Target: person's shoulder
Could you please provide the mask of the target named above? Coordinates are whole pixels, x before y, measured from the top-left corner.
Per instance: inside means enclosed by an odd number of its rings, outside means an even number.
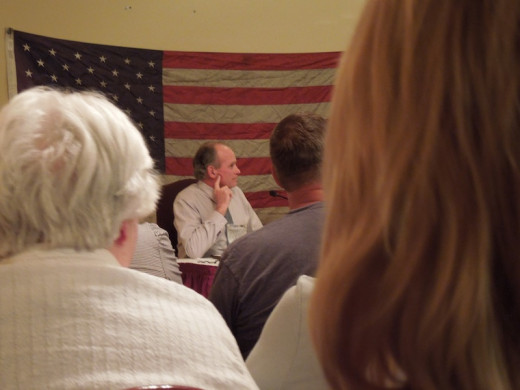
[[[324,203],[323,201],[319,201],[303,207],[295,209],[290,211],[288,215],[296,215],[303,216],[307,214],[318,214],[320,215],[325,213],[325,208]]]
[[[144,296],[148,295],[156,297],[156,299],[164,299],[171,302],[173,300],[179,305],[183,304],[203,307],[207,307],[207,300],[201,295],[195,291],[181,284],[162,278],[142,272],[127,268],[121,267],[118,271],[125,278],[135,286],[135,292],[137,295],[141,294]],[[143,290],[140,292],[136,290]]]
[[[250,259],[250,255],[255,252],[262,244],[262,231],[264,227],[260,229],[249,233],[239,238],[232,243],[228,245],[226,249],[222,258],[223,262],[229,267],[234,267],[232,266],[236,264],[243,263],[243,259]]]
[[[298,279],[296,284],[295,287],[298,291],[300,295],[306,296],[310,296],[314,288],[316,278],[311,276],[305,275],[301,275]]]
[[[199,182],[196,182],[189,185],[178,193],[175,198],[174,203],[185,202],[192,203],[202,197],[200,195],[204,192],[199,185]]]
[[[147,236],[149,236],[153,234],[153,227],[151,226],[152,224],[148,222],[143,222],[138,225],[138,239],[139,239],[146,235]]]
[[[272,241],[272,237],[282,234],[283,230],[276,229],[277,221],[274,221],[269,224],[264,226],[257,230],[250,232],[236,240],[228,246],[223,257],[224,262],[230,267],[234,265],[247,263],[251,265],[258,256],[265,251],[261,250]]]
[[[264,225],[259,229],[248,233],[238,239],[229,246],[230,249],[236,248],[239,250],[256,250],[260,247],[266,245],[273,240],[273,237],[278,237],[282,238],[286,232],[286,224],[285,220],[290,216],[286,215],[281,218]]]
[[[178,196],[188,194],[195,192],[200,192],[201,190],[199,184],[199,182],[196,182],[189,185],[183,189],[178,193]]]

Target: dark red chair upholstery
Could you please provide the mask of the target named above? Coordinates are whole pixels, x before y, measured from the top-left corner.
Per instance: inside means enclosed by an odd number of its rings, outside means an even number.
[[[157,225],[168,232],[171,243],[178,256],[178,247],[177,249],[178,239],[177,232],[174,225],[173,203],[178,193],[191,184],[195,183],[197,180],[193,178],[189,178],[187,179],[182,179],[178,181],[164,185],[162,188],[161,196],[158,202],[156,212],[156,217]]]

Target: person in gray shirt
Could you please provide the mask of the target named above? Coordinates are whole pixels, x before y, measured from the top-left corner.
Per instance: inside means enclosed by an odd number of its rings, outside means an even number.
[[[286,216],[268,224],[259,230],[248,234],[233,242],[224,253],[220,262],[209,297],[226,321],[236,339],[242,354],[246,358],[258,339],[265,322],[273,309],[286,290],[295,284],[300,275],[314,276],[318,261],[322,226],[324,218],[323,192],[321,182],[321,168],[326,121],[322,117],[312,114],[293,114],[283,119],[275,128],[270,138],[270,153],[273,165],[273,178],[287,192],[290,211]]]

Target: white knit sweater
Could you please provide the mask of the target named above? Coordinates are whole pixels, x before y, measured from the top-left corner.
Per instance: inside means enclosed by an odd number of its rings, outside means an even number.
[[[181,285],[119,266],[115,258],[106,250],[79,253],[72,250],[57,250],[51,251],[31,250],[0,262],[0,389],[121,389],[134,386],[156,384],[178,384],[210,389],[257,389],[247,370],[234,339],[223,320],[211,303],[195,292]]]

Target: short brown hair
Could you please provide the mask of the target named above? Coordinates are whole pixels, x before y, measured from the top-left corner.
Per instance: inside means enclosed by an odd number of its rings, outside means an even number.
[[[315,181],[321,181],[321,168],[322,164],[326,122],[324,118],[316,114],[308,113],[301,114],[291,114],[278,123],[271,135],[270,140],[270,154],[272,162],[278,178],[282,187],[288,191],[296,189],[307,183]]]

